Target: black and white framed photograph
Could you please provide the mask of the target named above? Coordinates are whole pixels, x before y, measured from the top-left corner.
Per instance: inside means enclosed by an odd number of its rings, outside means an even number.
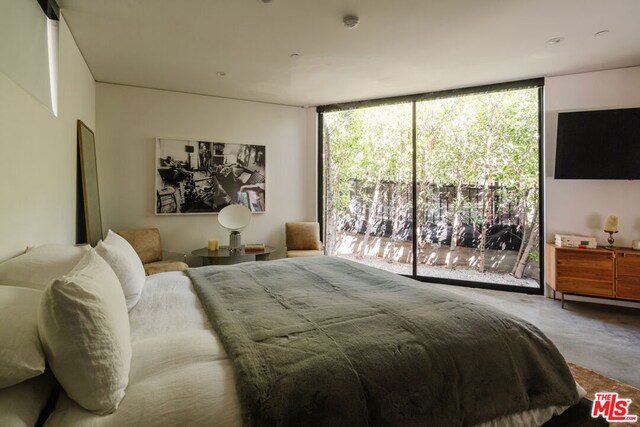
[[[253,212],[265,212],[265,145],[236,144],[220,142],[156,138],[155,182],[156,194],[156,214],[186,214],[217,213],[229,204],[243,204]]]

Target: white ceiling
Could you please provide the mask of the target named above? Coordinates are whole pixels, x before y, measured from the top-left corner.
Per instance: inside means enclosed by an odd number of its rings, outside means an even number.
[[[425,92],[530,78],[640,65],[640,0],[274,0],[270,3],[250,0],[58,0],[64,16],[90,69],[97,81],[299,106],[310,106]],[[350,31],[343,26],[342,19],[347,13],[360,16],[360,25]],[[549,45],[546,41],[555,37],[563,37],[561,44]],[[594,37],[600,30],[610,30],[606,36]],[[224,77],[216,76],[219,71],[227,73]],[[292,52],[300,55],[297,59],[291,58]]]

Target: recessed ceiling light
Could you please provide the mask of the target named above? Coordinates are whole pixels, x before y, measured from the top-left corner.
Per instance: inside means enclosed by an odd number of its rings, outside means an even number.
[[[216,75],[219,77],[223,77],[226,76],[226,72],[222,71],[218,71],[217,73],[216,71]]]
[[[552,45],[558,44],[562,42],[565,39],[562,37],[555,37],[546,41],[547,44]]]
[[[611,32],[608,30],[603,30],[596,32],[594,35],[594,37],[599,37],[608,35]]]
[[[353,29],[357,27],[359,23],[359,19],[357,16],[353,15],[347,15],[343,17],[343,22],[344,26],[348,29]]]

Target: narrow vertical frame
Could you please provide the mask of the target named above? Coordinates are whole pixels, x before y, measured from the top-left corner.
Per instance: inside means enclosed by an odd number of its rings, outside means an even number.
[[[412,105],[412,181],[412,219],[413,223],[412,232],[412,277],[417,279],[418,255],[418,247],[417,243],[418,239],[417,230],[417,153],[417,123],[416,100],[412,100]]]
[[[323,131],[324,127],[323,125],[324,119],[322,112],[318,111],[317,130],[317,196],[317,217],[316,219],[319,224],[320,230],[320,236],[322,236],[322,241],[326,244],[326,236],[324,235],[325,229],[325,209],[324,202],[325,198],[324,193],[324,135]]]
[[[538,197],[539,209],[539,276],[540,280],[539,287],[539,294],[544,294],[546,285],[545,280],[545,253],[544,246],[546,242],[545,227],[546,216],[545,213],[544,194],[545,174],[545,157],[546,151],[544,145],[545,137],[544,132],[545,128],[544,115],[544,83],[538,87],[538,114],[539,150],[538,154],[539,158],[539,193]]]
[[[95,246],[103,237],[97,165],[97,160],[95,140],[95,135],[91,129],[79,119],[77,122],[77,141],[80,170],[80,177],[82,185],[82,199],[83,215],[85,226],[84,237],[80,243],[88,243]]]

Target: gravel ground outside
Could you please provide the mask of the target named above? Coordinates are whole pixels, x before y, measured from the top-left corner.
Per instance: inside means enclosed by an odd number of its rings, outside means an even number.
[[[538,288],[539,284],[536,280],[528,278],[519,279],[508,274],[487,272],[482,273],[476,270],[460,267],[448,268],[444,266],[439,266],[419,265],[417,272],[419,276],[423,276],[490,283],[514,286]],[[379,257],[367,256],[361,258],[351,254],[338,254],[339,257],[362,263],[373,267],[399,274],[411,274],[411,265],[397,262],[390,262]]]
[[[487,250],[485,260],[485,273],[478,272],[479,252],[476,248],[458,247],[455,252],[450,252],[448,247],[440,245],[431,245],[420,250],[418,260],[418,275],[422,276],[517,286],[539,288],[539,267],[537,263],[530,261],[525,271],[524,278],[518,279],[510,274],[517,257],[517,251]],[[336,240],[335,255],[342,257],[395,273],[410,275],[412,267],[412,257],[411,242],[398,241],[394,243],[383,237],[371,237],[366,243],[366,249],[362,257],[356,255],[365,243],[362,235],[346,232],[339,232]],[[447,265],[447,259],[452,256],[451,266]]]

